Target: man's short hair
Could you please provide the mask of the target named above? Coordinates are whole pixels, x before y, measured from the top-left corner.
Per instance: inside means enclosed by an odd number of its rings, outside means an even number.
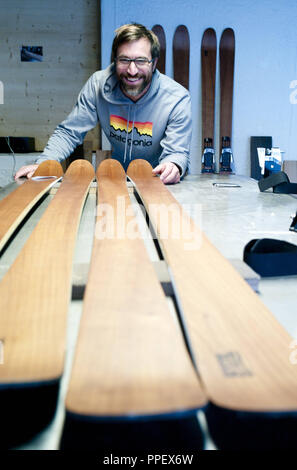
[[[119,46],[124,43],[129,42],[143,38],[147,38],[151,45],[151,53],[152,59],[159,58],[160,52],[160,46],[159,41],[157,37],[153,32],[154,31],[148,30],[145,26],[135,23],[130,24],[126,24],[122,26],[115,30],[115,36],[113,41],[112,48],[111,61],[113,62],[117,56],[117,51]]]

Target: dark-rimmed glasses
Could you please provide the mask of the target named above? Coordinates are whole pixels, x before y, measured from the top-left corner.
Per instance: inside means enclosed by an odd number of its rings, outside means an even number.
[[[134,62],[137,68],[142,68],[153,62],[154,59],[150,60],[149,60],[146,58],[138,58],[132,59],[124,57],[119,57],[115,59],[115,60],[117,64],[123,67],[127,67],[128,68],[130,66],[131,62]]]

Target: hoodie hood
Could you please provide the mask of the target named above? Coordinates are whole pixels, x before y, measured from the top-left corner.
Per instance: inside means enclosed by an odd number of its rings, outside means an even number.
[[[133,139],[135,128],[135,124],[137,117],[137,111],[139,107],[143,106],[157,94],[160,86],[159,79],[159,73],[156,69],[153,74],[150,86],[146,93],[141,98],[135,102],[128,98],[122,91],[120,87],[120,83],[117,77],[114,64],[111,64],[106,70],[106,79],[102,82],[101,91],[102,95],[107,102],[113,105],[127,106],[127,114],[126,135],[130,133],[131,137],[130,139],[126,138],[125,142],[123,160],[124,166],[126,168],[128,156],[129,158],[128,164],[132,159]]]

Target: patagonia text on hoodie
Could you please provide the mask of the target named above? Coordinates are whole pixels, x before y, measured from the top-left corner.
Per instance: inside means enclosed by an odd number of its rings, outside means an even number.
[[[170,78],[155,70],[149,90],[135,103],[122,93],[112,64],[107,69],[95,72],[89,79],[80,92],[77,102],[69,116],[57,127],[36,163],[49,159],[63,160],[69,156],[77,146],[81,144],[87,132],[96,126],[99,122],[112,147],[112,157],[118,160],[126,170],[132,159],[141,158],[150,162],[153,167],[165,161],[176,163],[182,170],[182,177],[188,167],[192,127],[190,94],[186,89]]]

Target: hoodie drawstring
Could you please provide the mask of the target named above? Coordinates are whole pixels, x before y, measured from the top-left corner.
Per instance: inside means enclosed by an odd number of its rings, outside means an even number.
[[[125,147],[124,158],[124,164],[126,161],[127,148],[128,142],[128,134],[129,130],[130,114],[130,106],[128,106],[128,116],[127,120],[126,137]]]
[[[130,119],[130,111],[131,107],[129,104],[128,109],[128,114],[126,132],[126,140],[125,145],[124,160],[124,164],[126,161],[128,144],[129,129]],[[136,115],[136,105],[134,108],[134,113],[132,126],[131,133],[131,139],[129,157],[130,162],[132,158],[132,156],[133,138],[134,130]]]
[[[131,142],[129,158],[131,162],[132,157],[132,153],[133,141],[134,127],[135,123],[136,111],[136,105],[134,108],[134,112],[132,128],[131,137]]]

